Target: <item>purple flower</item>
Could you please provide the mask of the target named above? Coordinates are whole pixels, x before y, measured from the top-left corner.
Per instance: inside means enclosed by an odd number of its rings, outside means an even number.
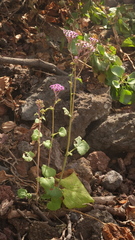
[[[73,39],[77,37],[79,34],[77,32],[69,30],[64,29],[63,31],[66,37],[69,42]]]
[[[84,41],[78,41],[80,42],[76,43],[76,47],[77,45],[79,49],[78,50],[79,53],[83,53],[83,54],[87,52],[88,54],[88,51],[93,52],[95,51],[95,48],[92,43],[91,43]]]
[[[91,37],[88,39],[90,40],[92,44],[96,44],[98,41],[98,39]]]
[[[65,89],[64,86],[63,86],[60,84],[52,84],[54,85],[50,85],[50,87],[54,92],[55,93],[59,93],[59,92],[64,90]]]

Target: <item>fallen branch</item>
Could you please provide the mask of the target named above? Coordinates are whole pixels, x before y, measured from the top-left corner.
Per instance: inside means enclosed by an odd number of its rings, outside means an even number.
[[[65,75],[65,76],[69,74],[62,70],[61,70],[54,65],[54,64],[46,62],[42,60],[38,59],[24,59],[18,58],[4,57],[0,56],[0,62],[1,64],[8,63],[6,64],[24,65],[30,67],[34,67],[43,69],[43,70],[48,72],[51,73],[58,75]]]

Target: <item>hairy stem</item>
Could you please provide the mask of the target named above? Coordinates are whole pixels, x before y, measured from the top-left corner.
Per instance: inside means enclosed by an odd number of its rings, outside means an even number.
[[[50,165],[51,155],[53,144],[54,135],[53,137],[54,133],[54,114],[55,102],[54,105],[51,110],[52,110],[52,123],[51,136],[51,148],[49,150],[48,163],[48,167]]]
[[[74,104],[76,89],[76,65],[74,69],[73,68],[73,73],[71,77],[70,88],[70,116],[71,116],[69,120],[69,126],[68,131],[67,144],[66,151],[63,163],[62,170],[59,182],[58,186],[59,185],[60,185],[61,180],[63,177],[63,176],[67,162],[67,157],[68,159],[70,145],[71,139],[72,124],[73,118],[74,108]]]
[[[40,142],[41,144],[40,137],[41,127],[41,123],[39,120],[39,128],[38,126],[39,134],[39,138],[37,144],[38,144],[37,153],[37,182],[36,193],[36,197],[38,201],[39,189],[39,180],[38,182],[39,174],[40,160]]]

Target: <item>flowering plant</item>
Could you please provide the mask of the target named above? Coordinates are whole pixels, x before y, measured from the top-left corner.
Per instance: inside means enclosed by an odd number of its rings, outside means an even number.
[[[69,176],[63,179],[68,157],[72,155],[73,151],[77,150],[80,155],[84,155],[89,149],[89,144],[79,136],[75,139],[73,144],[74,148],[70,150],[70,146],[72,130],[72,124],[74,117],[74,103],[76,92],[76,81],[80,79],[80,71],[77,75],[76,66],[77,66],[79,57],[82,56],[84,57],[95,50],[96,40],[92,39],[90,41],[92,42],[87,42],[83,40],[80,41],[77,39],[78,35],[75,31],[63,30],[68,40],[69,46],[69,50],[73,40],[76,40],[75,46],[78,51],[78,58],[75,58],[71,52],[73,63],[71,78],[69,82],[70,86],[70,105],[69,110],[63,107],[64,113],[69,116],[69,122],[68,131],[62,126],[55,134],[54,129],[55,122],[54,121],[55,108],[56,104],[60,101],[59,97],[59,93],[65,90],[64,86],[58,83],[50,85],[50,89],[54,92],[54,101],[53,105],[46,109],[42,100],[37,100],[36,103],[38,108],[37,117],[35,121],[38,126],[33,132],[32,137],[32,141],[37,141],[37,164],[36,162],[37,170],[37,177],[36,200],[41,199],[47,201],[47,207],[51,210],[56,210],[60,208],[62,203],[68,208],[81,207],[85,207],[86,203],[93,202],[93,200],[87,191],[74,172]],[[67,144],[61,173],[60,174],[60,178],[56,178],[56,170],[50,167],[50,162],[52,150],[53,142],[54,138],[57,134],[61,137],[65,137],[67,134]],[[42,120],[45,120],[45,114],[47,110],[51,110],[52,114],[52,121],[51,138],[45,141],[41,142],[42,135],[41,128]],[[42,173],[42,177],[39,176],[40,160],[40,148],[42,144],[49,150],[48,161],[48,165],[43,165],[41,168]],[[32,161],[36,156],[31,152],[26,152],[23,156],[26,161]],[[31,195],[24,189],[19,189],[18,194],[19,197],[23,197],[29,198]],[[40,186],[44,189],[44,193],[40,195]]]

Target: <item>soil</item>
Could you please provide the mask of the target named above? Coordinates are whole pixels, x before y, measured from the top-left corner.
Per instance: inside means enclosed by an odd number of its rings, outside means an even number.
[[[94,240],[107,239],[111,240],[124,239],[134,239],[135,235],[135,193],[134,189],[135,181],[133,163],[135,153],[120,154],[113,156],[109,156],[109,161],[105,153],[101,153],[104,163],[104,170],[102,166],[103,163],[93,158],[90,173],[92,177],[90,186],[85,179],[85,167],[82,173],[84,179],[81,179],[90,194],[95,200],[95,205],[89,204],[86,208],[68,210],[63,206],[60,210],[54,211],[50,211],[46,209],[46,203],[29,199],[19,199],[17,196],[17,190],[21,188],[25,188],[30,192],[35,192],[36,186],[36,171],[33,163],[25,162],[22,158],[22,154],[25,150],[25,144],[30,143],[33,130],[33,121],[26,121],[21,119],[21,105],[26,99],[33,85],[54,74],[52,65],[48,65],[46,70],[37,65],[31,66],[26,65],[21,62],[15,63],[12,58],[11,62],[1,62],[0,69],[0,240],[56,240],[67,240],[71,239],[78,240]],[[61,29],[68,15],[68,10],[60,7],[56,1],[35,1],[5,0],[0,3],[0,57],[7,57],[19,59],[40,59],[50,64],[54,64],[56,68],[55,73],[59,75],[65,75],[70,73],[70,63],[71,59],[66,46],[66,40]],[[82,72],[82,76],[84,87],[84,91],[91,92],[104,86],[104,83],[98,81],[97,76],[93,73],[92,69],[86,67]],[[120,178],[118,177],[117,185],[110,188],[106,187],[106,183],[101,184],[105,174],[110,170],[114,170],[125,177],[123,185],[119,189]],[[111,111],[116,112],[123,112],[123,106],[119,103],[113,102]],[[124,65],[129,73],[133,71],[133,66],[129,60],[125,58]],[[85,31],[92,30],[94,35],[96,27],[90,25],[83,29]],[[86,162],[82,160],[82,165],[77,168],[81,176],[81,167]],[[28,144],[29,150],[32,150],[32,145]],[[123,49],[128,52],[134,51],[130,49]],[[63,37],[65,42],[62,47],[62,41]],[[89,173],[88,166],[86,167]],[[46,130],[44,125],[44,132]]]

